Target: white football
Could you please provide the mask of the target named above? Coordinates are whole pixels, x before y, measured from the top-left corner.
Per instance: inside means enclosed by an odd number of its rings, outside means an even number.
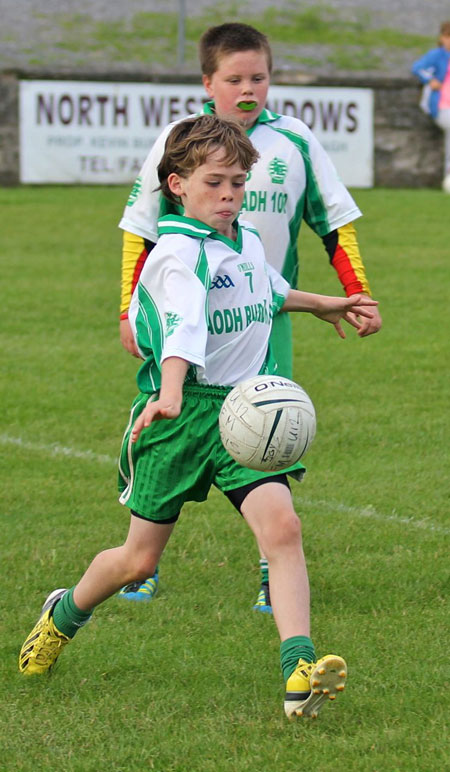
[[[315,436],[316,426],[316,418],[313,403],[301,386],[289,379],[277,376],[256,376],[237,385],[227,396],[220,411],[219,420],[220,435],[224,446],[228,452],[238,463],[251,469],[270,472],[281,471],[294,464],[305,454]]]

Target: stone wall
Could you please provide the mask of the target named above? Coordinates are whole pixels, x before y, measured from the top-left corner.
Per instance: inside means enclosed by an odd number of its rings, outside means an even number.
[[[374,122],[375,152],[375,185],[389,187],[440,187],[443,174],[443,145],[442,134],[429,117],[423,114],[419,108],[420,87],[413,79],[361,78],[334,79],[312,78],[293,72],[274,73],[273,82],[283,85],[306,85],[372,88],[375,96]],[[0,185],[17,185],[19,180],[18,82],[24,76],[18,71],[0,73]],[[62,73],[52,72],[27,73],[27,78],[40,79],[78,79],[76,74]],[[187,78],[173,76],[169,78],[158,77],[158,82],[187,82]],[[97,73],[91,80],[103,81],[111,80],[111,75]],[[141,74],[135,77],[129,74],[122,81],[136,82],[145,80]]]
[[[1,73],[0,78],[0,185],[14,185],[19,183],[19,140],[18,117],[19,108],[18,103],[18,79],[15,74]]]
[[[420,88],[413,79],[394,82],[390,81],[379,81],[374,85],[375,99],[374,117],[375,129],[375,182],[376,186],[397,187],[437,187],[441,185],[444,165],[443,148],[443,134],[429,116],[425,115],[418,106],[420,95]]]

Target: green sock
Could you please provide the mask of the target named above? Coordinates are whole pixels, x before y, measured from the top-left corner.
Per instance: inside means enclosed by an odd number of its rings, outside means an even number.
[[[76,587],[71,587],[57,603],[54,608],[52,614],[54,623],[58,631],[70,638],[73,638],[78,629],[88,622],[91,616],[93,610],[86,612],[77,607],[73,599],[73,592]]]
[[[264,558],[259,560],[260,569],[261,577],[261,583],[264,584],[268,584],[269,582],[268,563],[267,559]]]
[[[316,658],[314,646],[312,641],[309,637],[299,635],[287,639],[281,643],[280,648],[281,667],[285,681],[286,681],[296,668],[299,659],[301,658],[310,663],[314,662]]]

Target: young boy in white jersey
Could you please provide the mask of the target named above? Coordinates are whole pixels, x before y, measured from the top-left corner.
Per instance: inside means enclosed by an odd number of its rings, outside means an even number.
[[[370,318],[367,301],[356,294],[349,299],[328,297],[290,290],[288,283],[266,263],[258,233],[237,221],[244,194],[245,178],[258,154],[239,126],[212,116],[204,116],[178,123],[169,136],[158,174],[164,196],[183,204],[184,216],[166,216],[159,220],[159,241],[144,269],[132,301],[130,315],[139,352],[145,360],[138,373],[139,396],[135,400],[123,442],[120,463],[121,501],[132,510],[128,537],[122,546],[98,553],[74,589],[53,591],[45,601],[41,616],[22,647],[18,664],[22,673],[32,675],[46,672],[96,607],[129,581],[141,580],[152,573],[171,534],[185,500],[204,501],[212,484],[222,490],[243,516],[264,549],[270,565],[273,610],[281,641],[281,664],[286,683],[285,710],[287,717],[315,716],[328,699],[334,699],[345,687],[346,667],[343,658],[330,654],[317,661],[309,630],[309,589],[298,518],[294,510],[286,474],[266,474],[241,467],[225,451],[218,432],[218,414],[227,391],[243,378],[276,371],[270,352],[271,317],[277,310],[308,311],[334,325],[341,336],[340,318],[360,326],[350,315],[359,313]],[[245,304],[260,303],[268,311],[257,320],[246,317]],[[234,324],[215,328],[213,321],[228,310]],[[300,463],[285,471],[297,478],[303,474]],[[217,279],[228,276],[225,292]]]
[[[297,242],[302,219],[322,238],[330,260],[338,275],[347,296],[355,292],[371,295],[360,256],[353,221],[362,214],[339,178],[327,154],[305,124],[296,118],[274,114],[265,108],[273,60],[267,37],[251,26],[238,23],[228,23],[208,29],[201,38],[199,50],[204,87],[211,100],[204,107],[202,112],[236,119],[245,129],[260,155],[246,184],[246,195],[243,201],[242,216],[257,228],[264,246],[267,261],[279,271],[292,287],[296,287],[298,267]],[[157,221],[162,213],[181,211],[173,204],[168,204],[158,191],[157,167],[162,155],[170,125],[162,133],[148,155],[128,201],[120,225],[124,232],[121,315],[121,338],[126,350],[138,355],[128,318],[131,294],[147,256],[157,241]],[[289,314],[285,313],[274,318],[271,342],[280,374],[292,378],[292,334]],[[148,600],[157,589],[158,573],[143,583],[122,588],[121,596],[131,600]],[[271,612],[267,564],[261,550],[261,588],[254,609]],[[371,317],[362,318],[358,333],[362,338],[377,331],[382,323],[376,307]]]

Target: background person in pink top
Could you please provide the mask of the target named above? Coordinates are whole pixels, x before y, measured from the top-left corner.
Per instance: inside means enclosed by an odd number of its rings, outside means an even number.
[[[413,74],[424,84],[424,89],[421,104],[422,109],[429,114],[443,131],[445,152],[443,190],[450,195],[450,20],[441,24],[437,48],[431,50],[413,64],[412,69]]]

